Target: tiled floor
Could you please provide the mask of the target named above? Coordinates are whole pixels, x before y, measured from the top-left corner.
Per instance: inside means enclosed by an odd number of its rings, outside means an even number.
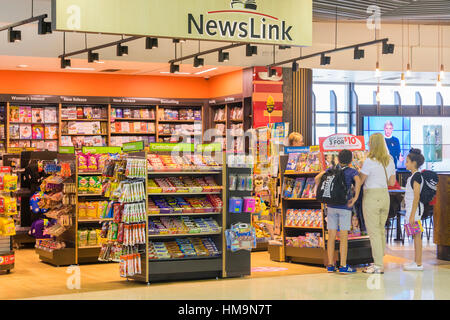
[[[280,271],[254,273],[252,277],[239,279],[195,281],[153,284],[149,286],[134,284],[118,279],[115,269],[117,265],[102,266],[105,271],[100,278],[94,279],[94,275],[99,266],[82,266],[83,281],[81,290],[70,291],[66,289],[60,294],[55,294],[56,290],[42,296],[33,295],[23,296],[35,299],[175,299],[179,300],[192,299],[208,300],[217,299],[354,299],[450,299],[450,263],[437,260],[435,246],[425,240],[424,259],[425,271],[421,273],[417,272],[403,272],[401,268],[402,264],[412,258],[414,254],[413,247],[408,242],[404,245],[394,243],[389,245],[387,255],[385,259],[386,274],[371,277],[360,272],[354,275],[326,274],[322,268],[285,263],[278,263],[270,261],[266,252],[254,253],[252,259],[253,266],[275,268],[284,268]],[[64,270],[52,269],[60,272]]]

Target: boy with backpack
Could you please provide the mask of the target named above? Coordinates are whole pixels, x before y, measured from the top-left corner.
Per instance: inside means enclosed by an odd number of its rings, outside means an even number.
[[[336,267],[334,263],[335,242],[338,229],[340,233],[340,261],[341,265],[338,272],[345,274],[355,273],[356,269],[351,268],[347,263],[348,241],[348,232],[351,228],[352,208],[359,197],[361,186],[361,182],[358,171],[349,167],[353,159],[353,155],[351,151],[347,150],[342,150],[338,156],[339,164],[335,167],[322,172],[315,177],[317,188],[317,199],[327,205],[328,246],[328,262],[327,271],[330,273],[336,272]],[[355,187],[355,196],[351,194],[353,184]]]
[[[419,168],[424,164],[425,160],[421,150],[417,149],[411,149],[406,161],[406,169],[412,172],[411,178],[407,179],[405,197],[405,206],[406,210],[405,223],[412,225],[423,219],[426,206],[432,206],[437,191],[438,177],[436,173],[430,171],[418,172]],[[414,262],[405,264],[402,268],[406,271],[422,271],[424,270],[422,262],[422,232],[414,233],[415,260]]]

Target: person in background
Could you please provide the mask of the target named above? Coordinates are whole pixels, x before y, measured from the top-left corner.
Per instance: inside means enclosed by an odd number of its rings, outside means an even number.
[[[391,121],[387,121],[384,126],[385,138],[386,144],[388,148],[390,154],[393,158],[395,167],[396,169],[398,161],[402,162],[404,159],[401,153],[401,149],[399,139],[394,136],[393,137],[393,132],[394,128],[393,124]]]
[[[365,161],[360,172],[361,183],[364,184],[363,205],[363,215],[368,234],[370,239],[374,264],[366,268],[363,272],[373,274],[380,274],[384,273],[383,259],[385,251],[386,240],[385,239],[385,227],[389,212],[390,202],[388,187],[395,185],[396,177],[396,172],[394,162],[388,151],[383,135],[379,132],[371,136],[369,142],[369,147],[370,151],[368,157]]]
[[[330,273],[337,271],[334,262],[335,242],[336,240],[337,230],[339,230],[340,244],[340,264],[339,273],[348,274],[357,272],[347,264],[348,242],[348,233],[351,229],[352,217],[352,210],[353,206],[359,197],[361,186],[361,182],[357,170],[349,167],[352,162],[353,156],[352,152],[348,150],[341,150],[338,156],[339,165],[342,170],[344,170],[345,182],[349,190],[352,190],[352,186],[355,185],[355,196],[351,196],[350,191],[347,195],[348,205],[328,205],[327,208],[328,244],[328,262],[327,271]],[[326,172],[325,170],[315,177],[316,185],[319,185],[322,177]]]
[[[421,220],[421,217],[424,212],[424,206],[420,201],[420,195],[423,184],[422,185],[423,180],[421,174],[418,170],[425,163],[425,159],[420,149],[411,149],[406,160],[406,169],[412,172],[412,176],[407,181],[406,185],[405,202],[405,206],[406,212],[405,221],[412,225],[416,222]],[[422,271],[424,270],[422,262],[422,233],[414,234],[415,261],[410,263],[404,264],[403,269],[406,271]]]
[[[294,132],[290,134],[288,138],[289,146],[295,147],[300,146],[304,146],[304,142],[303,137],[300,133],[296,132]]]

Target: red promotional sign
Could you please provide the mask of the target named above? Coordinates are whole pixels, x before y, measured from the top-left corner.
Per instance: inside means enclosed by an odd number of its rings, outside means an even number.
[[[3,166],[1,167],[0,168],[0,173],[10,173],[11,171],[11,167],[7,167]]]
[[[346,149],[352,151],[365,151],[365,140],[363,136],[356,136],[351,134],[339,133],[323,138],[319,138],[320,148],[321,152],[330,151],[340,151]]]
[[[9,255],[5,256],[0,256],[0,265],[10,265],[14,264],[15,260],[15,256],[13,255]]]

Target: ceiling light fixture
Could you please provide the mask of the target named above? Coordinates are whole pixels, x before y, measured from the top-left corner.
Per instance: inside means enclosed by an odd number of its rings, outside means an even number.
[[[406,85],[405,75],[403,72],[401,75],[401,80],[400,85],[401,87],[405,87]]]
[[[117,56],[127,56],[128,54],[128,46],[124,46],[120,44],[118,44],[117,47]]]
[[[440,75],[441,79],[445,79],[445,69],[443,64],[441,64],[440,71]]]
[[[442,87],[442,80],[440,75],[439,73],[436,85],[439,89],[440,88]]]
[[[194,68],[200,68],[204,66],[204,60],[203,58],[199,58],[198,56],[194,58]]]
[[[380,64],[377,60],[376,65],[375,73],[376,77],[380,77],[381,73],[380,70],[381,72],[380,68]]]
[[[299,64],[297,62],[293,62],[292,65],[292,72],[298,72],[299,70]]]
[[[13,28],[9,28],[8,31],[8,40],[10,43],[19,42],[21,41],[21,31],[19,30],[13,30]]]
[[[284,50],[289,49],[292,47],[288,45],[280,45],[279,48],[279,50]]]
[[[15,67],[20,68],[26,68],[30,66],[25,64],[24,64],[20,64]]]
[[[177,65],[173,63],[171,64],[170,65],[170,73],[178,73],[180,70],[180,65]]]
[[[216,67],[212,68],[206,70],[200,71],[194,74],[197,75],[198,75],[213,71],[219,69]]]
[[[91,51],[89,51],[88,54],[88,63],[93,63],[99,61],[99,53],[95,53]]]
[[[277,75],[277,70],[273,68],[268,68],[268,76],[269,78],[274,77]]]
[[[407,65],[406,76],[409,76],[407,77],[411,76],[411,66],[409,62]]]
[[[326,54],[321,54],[320,63],[320,65],[324,66],[325,65],[330,65],[331,63],[331,57],[329,56],[324,55]]]
[[[382,50],[382,54],[394,54],[395,49],[395,45],[393,44],[388,44],[388,42],[387,41],[383,41]]]
[[[38,27],[38,34],[40,35],[51,34],[52,32],[51,22],[46,22],[45,23],[44,18],[43,18],[39,20]]]
[[[229,52],[225,52],[222,50],[221,49],[218,53],[218,62],[228,62],[230,57],[230,56]]]
[[[254,45],[247,44],[246,47],[246,56],[249,57],[254,56],[252,55],[257,55],[257,46],[252,46]]]
[[[60,59],[61,61],[61,69],[65,69],[71,66],[71,60],[69,59],[62,58]]]
[[[354,52],[354,59],[357,60],[363,59],[365,56],[365,51],[361,49],[360,49],[357,47],[355,47]]]
[[[158,38],[154,38],[148,37],[146,39],[146,49],[150,50],[154,48],[158,48]]]

